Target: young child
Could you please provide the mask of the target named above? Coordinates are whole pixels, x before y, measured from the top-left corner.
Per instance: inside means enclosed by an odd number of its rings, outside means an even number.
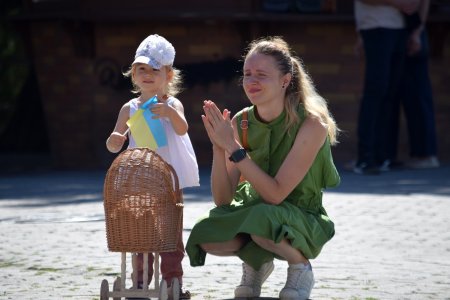
[[[134,61],[129,69],[124,75],[131,78],[133,86],[133,92],[140,96],[132,99],[123,105],[119,113],[114,130],[106,141],[107,149],[115,154],[121,150],[128,137],[129,141],[129,148],[137,147],[130,133],[126,133],[128,128],[126,123],[131,116],[150,98],[156,95],[159,101],[150,108],[155,117],[161,120],[167,139],[167,146],[161,147],[155,151],[173,167],[178,175],[180,188],[199,186],[199,176],[196,158],[188,133],[188,125],[184,115],[184,109],[182,103],[175,97],[180,91],[181,79],[180,72],[173,67],[175,50],[171,43],[161,36],[154,34],[142,41],[137,50]],[[181,287],[183,271],[181,262],[184,256],[184,247],[181,231],[176,252],[161,253],[161,272],[163,279],[167,281],[169,294],[171,291],[171,286],[173,278],[178,278]],[[138,287],[143,288],[143,254],[139,254],[137,271]],[[153,255],[149,255],[149,280],[148,285],[153,275]],[[180,291],[180,299],[190,299],[189,292]]]

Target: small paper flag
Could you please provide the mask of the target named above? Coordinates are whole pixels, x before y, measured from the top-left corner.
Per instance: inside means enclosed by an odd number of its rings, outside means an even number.
[[[156,95],[144,103],[127,122],[127,124],[130,130],[137,147],[144,147],[149,148],[153,150],[167,145],[167,140],[164,129],[160,120],[151,118],[155,115],[149,110],[152,105],[157,103],[157,99]]]

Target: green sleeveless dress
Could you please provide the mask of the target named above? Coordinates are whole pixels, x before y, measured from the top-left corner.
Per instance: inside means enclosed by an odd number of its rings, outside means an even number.
[[[198,245],[203,243],[222,242],[230,240],[240,233],[252,234],[266,238],[278,243],[284,238],[288,239],[293,247],[299,249],[307,259],[315,258],[320,252],[324,244],[334,236],[334,226],[322,205],[322,193],[325,188],[338,186],[340,178],[333,161],[328,138],[319,151],[313,164],[303,179],[286,198],[283,202],[278,205],[265,204],[258,193],[254,190],[249,182],[243,182],[239,184],[231,204],[213,208],[195,224],[186,244],[186,251],[189,257],[191,266],[200,266],[205,264],[206,253]],[[269,175],[274,177],[293,145],[296,135],[305,117],[303,106],[299,106],[298,112],[301,122],[287,134],[284,130],[285,112],[270,123],[260,122],[255,116],[254,105],[248,109],[248,152],[252,160]],[[242,260],[257,270],[265,263],[278,257],[273,253],[269,252],[250,240],[247,244],[236,253]],[[237,114],[238,125],[242,117],[242,111]],[[242,140],[242,133],[239,128],[239,133]]]

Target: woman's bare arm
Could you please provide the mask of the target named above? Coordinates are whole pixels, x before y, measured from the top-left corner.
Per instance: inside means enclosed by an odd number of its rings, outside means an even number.
[[[243,175],[252,185],[267,203],[278,204],[282,202],[292,191],[305,176],[312,164],[316,156],[326,139],[327,133],[326,129],[317,119],[311,118],[307,118],[302,125],[298,133],[293,146],[279,170],[274,178],[268,175],[249,159],[245,159],[235,165]]]

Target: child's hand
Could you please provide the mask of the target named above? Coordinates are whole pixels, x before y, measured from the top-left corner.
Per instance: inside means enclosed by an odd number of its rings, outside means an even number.
[[[119,133],[120,132],[113,132],[108,139],[106,144],[107,148],[110,152],[115,153],[119,152],[122,148],[127,138],[127,136]]]
[[[174,108],[170,106],[166,103],[155,103],[150,109],[153,114],[154,114],[153,119],[158,119],[164,117],[165,117],[169,118],[172,113],[174,109]]]

